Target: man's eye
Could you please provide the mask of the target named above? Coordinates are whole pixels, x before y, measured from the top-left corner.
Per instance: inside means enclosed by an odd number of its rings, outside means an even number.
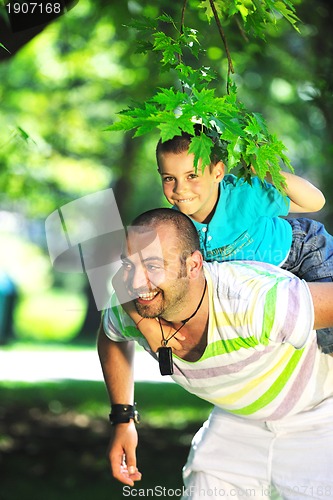
[[[123,261],[122,262],[122,268],[128,270],[129,270],[133,267],[132,266],[129,262]]]
[[[147,270],[153,272],[155,271],[159,271],[161,269],[160,266],[150,264],[146,266]]]

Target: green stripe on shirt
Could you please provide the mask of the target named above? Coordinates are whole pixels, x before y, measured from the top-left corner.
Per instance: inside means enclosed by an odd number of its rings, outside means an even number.
[[[241,409],[237,410],[227,410],[232,413],[238,415],[250,415],[255,413],[267,405],[274,400],[285,386],[287,382],[290,378],[299,362],[302,356],[304,349],[300,349],[295,351],[284,370],[267,391],[259,398],[251,404]]]

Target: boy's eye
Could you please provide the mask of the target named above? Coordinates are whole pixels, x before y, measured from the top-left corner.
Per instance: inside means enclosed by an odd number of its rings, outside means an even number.
[[[163,182],[171,182],[175,179],[173,177],[169,176],[165,177],[163,177]]]
[[[190,174],[188,177],[191,179],[198,178],[198,175],[193,173],[194,174]]]

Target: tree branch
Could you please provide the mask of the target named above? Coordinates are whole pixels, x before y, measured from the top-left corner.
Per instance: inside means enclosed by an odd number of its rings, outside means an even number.
[[[180,33],[183,34],[184,21],[185,17],[185,13],[187,5],[187,0],[184,0],[182,9],[181,18]]]
[[[185,13],[187,5],[187,0],[184,0],[181,14],[180,31],[180,36],[184,33],[185,15]],[[180,64],[182,61],[181,55],[179,54],[177,54],[178,60]],[[183,84],[181,82],[182,93],[185,93],[185,89]]]
[[[221,38],[223,42],[228,61],[228,69],[227,88],[227,92],[229,95],[229,80],[231,72],[233,75],[234,71],[234,70],[232,61],[228,46],[227,40],[221,24],[218,15],[214,2],[214,0],[209,0],[214,16],[215,21],[217,25]]]

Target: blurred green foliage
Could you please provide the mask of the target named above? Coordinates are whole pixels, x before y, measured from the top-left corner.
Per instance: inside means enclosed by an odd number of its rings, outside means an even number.
[[[64,342],[72,340],[76,335],[82,324],[85,316],[86,302],[84,295],[75,295],[63,289],[52,288],[45,293],[36,293],[21,297],[15,311],[15,322],[14,326],[18,338],[22,340],[28,339],[38,341],[53,341]]]
[[[158,60],[136,52],[136,31],[124,25],[140,14],[153,17],[165,11],[179,20],[182,6],[161,0],[158,4],[145,0],[138,2],[113,2],[110,6],[101,1],[81,0],[69,13],[51,24],[12,58],[0,65],[0,86],[2,145],[0,152],[1,169],[0,174],[1,205],[35,216],[45,217],[56,207],[80,196],[112,185],[118,193],[118,203],[125,221],[141,210],[162,204],[162,199],[155,167],[154,149],[157,136],[131,140],[124,133],[110,133],[103,131],[119,110],[133,102],[147,100],[160,85],[173,85],[173,76],[163,72]],[[300,35],[285,21],[279,21],[275,27],[267,25],[266,42],[253,38],[245,40],[235,23],[225,18],[225,30],[236,72],[234,77],[242,99],[253,112],[262,112],[273,131],[289,146],[289,155],[298,172],[306,172],[319,183],[325,163],[323,143],[326,139],[327,122],[319,101],[324,80],[318,81],[316,70],[317,56],[314,52],[313,41],[325,36],[320,29],[330,4],[324,1],[317,3],[316,15],[300,26]],[[186,13],[186,24],[198,30],[205,38],[206,52],[200,59],[220,76],[216,91],[224,92],[227,69],[227,62],[218,32],[207,21],[203,12],[198,12],[197,2],[191,1],[192,7]],[[296,11],[302,22],[311,0],[296,0]],[[150,187],[149,201],[145,195],[148,182]]]
[[[153,133],[133,139],[123,132],[106,132],[105,128],[115,119],[118,112],[135,102],[144,102],[156,92],[157,87],[168,87],[175,84],[175,75],[162,71],[157,57],[137,53],[137,31],[127,26],[132,19],[142,15],[153,18],[165,13],[180,21],[182,3],[159,0],[122,1],[81,0],[67,14],[54,21],[12,57],[1,61],[0,68],[0,217],[1,231],[5,231],[3,213],[8,212],[28,224],[36,220],[40,227],[51,212],[60,206],[79,197],[111,186],[114,190],[123,223],[127,224],[138,213],[157,206],[165,205],[156,168],[155,151],[157,136]],[[315,216],[333,230],[331,186],[333,181],[333,172],[331,166],[333,122],[332,90],[333,86],[333,34],[330,24],[333,12],[333,4],[326,0],[295,0],[296,14],[301,20],[298,33],[283,19],[267,29],[266,40],[245,36],[232,19],[224,19],[223,24],[235,70],[234,78],[240,99],[253,112],[262,113],[272,133],[276,134],[288,148],[287,153],[297,174],[305,176],[322,188],[327,200],[325,209]],[[83,292],[87,282],[82,276],[62,275],[51,270],[43,235],[34,236],[21,225],[13,225],[7,232],[16,234],[27,243],[30,239],[43,250],[45,260],[36,254],[29,266],[5,245],[17,283],[22,283],[27,272],[35,265],[33,281],[42,293],[54,286],[68,288],[74,294]],[[197,0],[190,0],[186,15],[185,24],[198,30],[205,41],[206,52],[200,55],[200,63],[211,67],[217,74],[216,95],[225,93],[228,62],[217,30],[207,21],[203,10],[198,11]]]

